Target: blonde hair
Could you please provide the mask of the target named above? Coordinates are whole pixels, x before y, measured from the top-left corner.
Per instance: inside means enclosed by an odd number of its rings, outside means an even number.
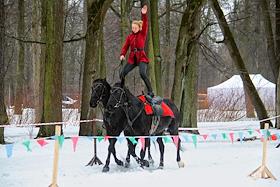
[[[140,30],[142,30],[143,21],[139,20],[135,20],[131,23],[137,25],[138,25]]]

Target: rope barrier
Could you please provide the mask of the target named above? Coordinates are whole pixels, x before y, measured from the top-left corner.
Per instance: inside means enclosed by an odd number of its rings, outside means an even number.
[[[69,123],[82,123],[97,122],[104,122],[102,121],[104,120],[95,118],[91,120],[81,120],[73,121],[55,122],[37,123],[27,123],[12,125],[0,125],[0,129],[2,127],[6,128],[15,127],[23,127],[38,126],[55,125],[61,125]],[[212,127],[202,128],[180,128],[178,129],[182,131],[193,130],[198,130],[202,129],[205,130],[209,129],[210,130],[215,129],[215,126],[213,126]],[[260,120],[258,120],[259,123],[264,122],[270,120],[275,119],[280,117],[280,115],[276,116],[275,116],[268,118]],[[216,126],[217,127],[221,128],[221,126]]]

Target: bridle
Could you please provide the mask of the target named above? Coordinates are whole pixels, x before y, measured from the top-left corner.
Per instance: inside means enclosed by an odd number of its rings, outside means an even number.
[[[141,109],[133,119],[131,120],[128,113],[129,109],[130,105],[129,107],[128,101],[121,103],[122,99],[125,101],[126,100],[122,98],[125,96],[128,98],[128,97],[126,93],[125,89],[124,89],[120,87],[114,87],[111,89],[111,93],[110,97],[111,97],[117,102],[114,106],[115,109],[121,108],[124,112],[128,121],[128,125],[126,126],[124,130],[126,130],[129,126],[135,134],[135,132],[132,126],[133,124],[139,116],[140,116],[144,109],[144,107],[141,108]],[[118,100],[114,95],[115,92],[119,90],[121,90],[121,94],[119,98]],[[109,111],[111,114],[115,112],[113,111]]]
[[[102,83],[95,83],[96,86],[94,87],[92,87],[92,94],[96,93],[98,88],[101,87],[102,87],[102,90],[100,96],[96,102],[98,105],[102,99],[103,99],[105,90],[106,88],[104,84]]]

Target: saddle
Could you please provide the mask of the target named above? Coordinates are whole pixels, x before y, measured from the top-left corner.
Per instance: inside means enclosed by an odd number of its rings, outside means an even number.
[[[142,95],[138,96],[138,98],[144,105],[144,109],[147,115],[152,115],[152,123],[150,131],[150,135],[153,135],[157,128],[160,122],[160,118],[162,117],[166,117],[168,116],[174,118],[174,113],[164,101],[163,98],[162,98],[158,96],[152,98],[151,96],[147,95]]]

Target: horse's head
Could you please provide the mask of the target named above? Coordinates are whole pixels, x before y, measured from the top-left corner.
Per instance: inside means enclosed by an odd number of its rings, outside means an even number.
[[[97,79],[93,81],[92,88],[90,103],[90,106],[94,108],[98,105],[99,102],[103,102],[102,103],[105,107],[109,98],[111,88],[109,84],[106,80],[107,79]]]
[[[116,83],[111,89],[110,94],[111,92],[107,105],[107,110],[111,112],[113,112],[121,107],[123,107],[128,104],[128,100],[126,88],[123,88],[120,83]]]

